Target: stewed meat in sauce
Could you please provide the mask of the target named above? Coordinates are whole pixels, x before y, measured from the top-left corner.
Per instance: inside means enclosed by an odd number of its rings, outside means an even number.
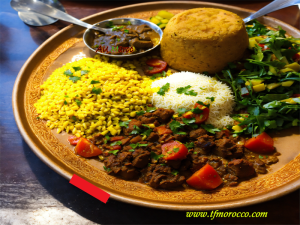
[[[223,180],[222,186],[236,186],[240,181],[251,178],[259,174],[267,173],[267,169],[269,165],[278,161],[277,154],[265,156],[258,155],[247,150],[243,144],[245,140],[241,137],[233,137],[231,133],[227,130],[223,130],[214,134],[208,132],[200,126],[194,129],[189,126],[183,126],[178,130],[176,135],[171,129],[170,125],[174,120],[182,123],[182,116],[173,117],[175,111],[167,109],[159,108],[152,112],[148,112],[133,119],[124,126],[122,133],[118,136],[119,142],[113,142],[100,135],[93,136],[92,142],[103,150],[105,168],[108,174],[117,176],[127,180],[137,180],[154,188],[172,189],[183,185],[187,187],[186,180],[194,173],[203,167],[208,164],[214,168]],[[188,153],[184,159],[168,160],[162,154],[162,145],[173,141],[176,140],[188,146]],[[120,145],[119,150],[115,150],[115,145]],[[163,127],[163,129],[158,129],[157,127]],[[179,132],[185,132],[185,134],[177,133]]]
[[[140,25],[118,25],[112,26],[112,30],[107,32],[106,34],[101,33],[97,31],[95,33],[94,43],[93,48],[98,51],[116,55],[123,54],[133,54],[137,53],[142,52],[151,48],[158,44],[160,37],[158,33],[157,33],[146,24]]]

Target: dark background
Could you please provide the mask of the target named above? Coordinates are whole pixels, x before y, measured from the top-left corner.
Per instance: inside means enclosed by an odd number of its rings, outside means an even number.
[[[219,224],[299,224],[299,190],[280,198],[260,204],[223,211],[242,212],[268,212],[268,218],[216,218],[212,220],[208,218],[186,218],[186,212],[182,211],[157,210],[128,204],[111,199],[105,204],[94,198],[70,184],[69,181],[57,174],[45,165],[30,149],[21,136],[14,120],[11,102],[11,95],[14,83],[20,69],[31,54],[48,38],[70,23],[59,21],[54,24],[43,27],[30,27],[23,23],[17,16],[17,12],[10,8],[9,1],[0,0],[0,130],[0,210],[15,210],[19,209],[32,210],[42,207],[66,207],[91,221],[101,224],[208,224],[212,223]],[[68,13],[78,18],[82,18],[95,13],[113,8],[131,4],[143,2],[143,1],[61,1]],[[296,5],[270,14],[269,15],[288,23],[299,29],[299,10]],[[259,9],[271,1],[214,1],[254,10]],[[53,204],[51,200],[43,201],[44,196],[49,196],[59,202],[59,205]]]

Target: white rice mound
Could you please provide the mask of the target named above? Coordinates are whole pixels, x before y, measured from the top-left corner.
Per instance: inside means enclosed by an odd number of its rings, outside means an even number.
[[[234,100],[234,96],[230,88],[225,84],[213,78],[202,74],[198,74],[190,72],[178,72],[166,77],[152,82],[152,88],[159,88],[168,83],[170,84],[170,88],[168,92],[166,92],[164,96],[157,94],[157,90],[152,96],[152,103],[155,107],[160,108],[173,109],[176,113],[179,108],[184,108],[189,110],[193,109],[194,106],[197,101],[201,101],[207,103],[211,103],[209,117],[205,123],[214,125],[215,127],[222,128],[228,125],[233,125],[234,120],[229,116],[232,112],[235,104]],[[194,96],[182,94],[177,94],[176,89],[180,87],[184,87],[188,86],[189,84],[191,88],[187,90],[194,90],[197,94],[197,96]],[[216,97],[212,104],[210,99],[206,99],[206,97]]]

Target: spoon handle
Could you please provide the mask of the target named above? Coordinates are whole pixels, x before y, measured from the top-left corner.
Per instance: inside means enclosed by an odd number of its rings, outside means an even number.
[[[70,16],[70,15],[59,10],[49,5],[39,1],[33,1],[35,2],[28,1],[16,0],[12,0],[10,4],[16,11],[23,12],[27,12],[29,11],[37,13],[69,22],[73,24],[74,24],[85,27],[89,29],[94,29],[103,32],[107,30],[84,22],[74,17]]]
[[[275,0],[258,11],[254,13],[248,17],[242,20],[246,23],[252,20],[267,14],[274,11],[291,6],[292,5],[299,4],[300,2],[300,0]]]

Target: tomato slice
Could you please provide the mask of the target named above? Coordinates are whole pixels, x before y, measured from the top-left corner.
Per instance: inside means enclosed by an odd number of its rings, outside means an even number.
[[[121,140],[125,138],[122,136],[113,136],[115,137],[111,137],[110,140],[112,142],[120,141]]]
[[[300,94],[293,94],[292,97],[300,97]]]
[[[206,165],[196,172],[188,179],[186,181],[190,186],[196,188],[196,189],[209,190],[215,189],[217,187],[223,183],[222,179],[214,168],[208,164],[206,164]]]
[[[166,126],[165,125],[157,127],[154,129],[155,132],[156,130],[159,135],[168,134],[172,134],[173,133],[171,129],[166,128]]]
[[[193,116],[194,114],[190,111],[183,114],[183,116],[184,118],[189,119],[193,118]]]
[[[70,144],[75,146],[76,144],[77,146],[78,141],[79,143],[80,137],[74,136],[76,135],[72,135],[68,137],[68,141]]]
[[[81,156],[86,157],[91,157],[96,156],[102,153],[102,150],[100,149],[96,146],[91,143],[91,142],[84,138],[81,138],[77,144],[75,148],[75,153]]]
[[[116,146],[112,146],[113,150],[121,150],[122,147],[119,145],[114,145]]]
[[[188,153],[188,150],[185,145],[177,141],[173,141],[162,145],[162,154],[166,156],[163,157],[167,160],[177,160],[184,159]]]
[[[269,153],[273,151],[274,149],[274,143],[273,139],[266,133],[264,132],[262,133],[256,137],[250,138],[250,139],[246,141],[245,146],[248,149],[254,152],[259,153]]]
[[[200,124],[204,122],[208,119],[209,115],[209,108],[206,106],[202,105],[198,103],[196,103],[194,107],[195,108],[197,107],[203,111],[202,113],[198,114],[194,114],[194,118],[196,119],[195,123],[198,124]]]
[[[153,74],[160,73],[166,69],[167,65],[167,63],[166,62],[159,59],[154,59],[154,58],[152,59],[148,59],[146,62],[146,63],[148,66],[144,68],[144,72],[147,74],[151,75]]]

